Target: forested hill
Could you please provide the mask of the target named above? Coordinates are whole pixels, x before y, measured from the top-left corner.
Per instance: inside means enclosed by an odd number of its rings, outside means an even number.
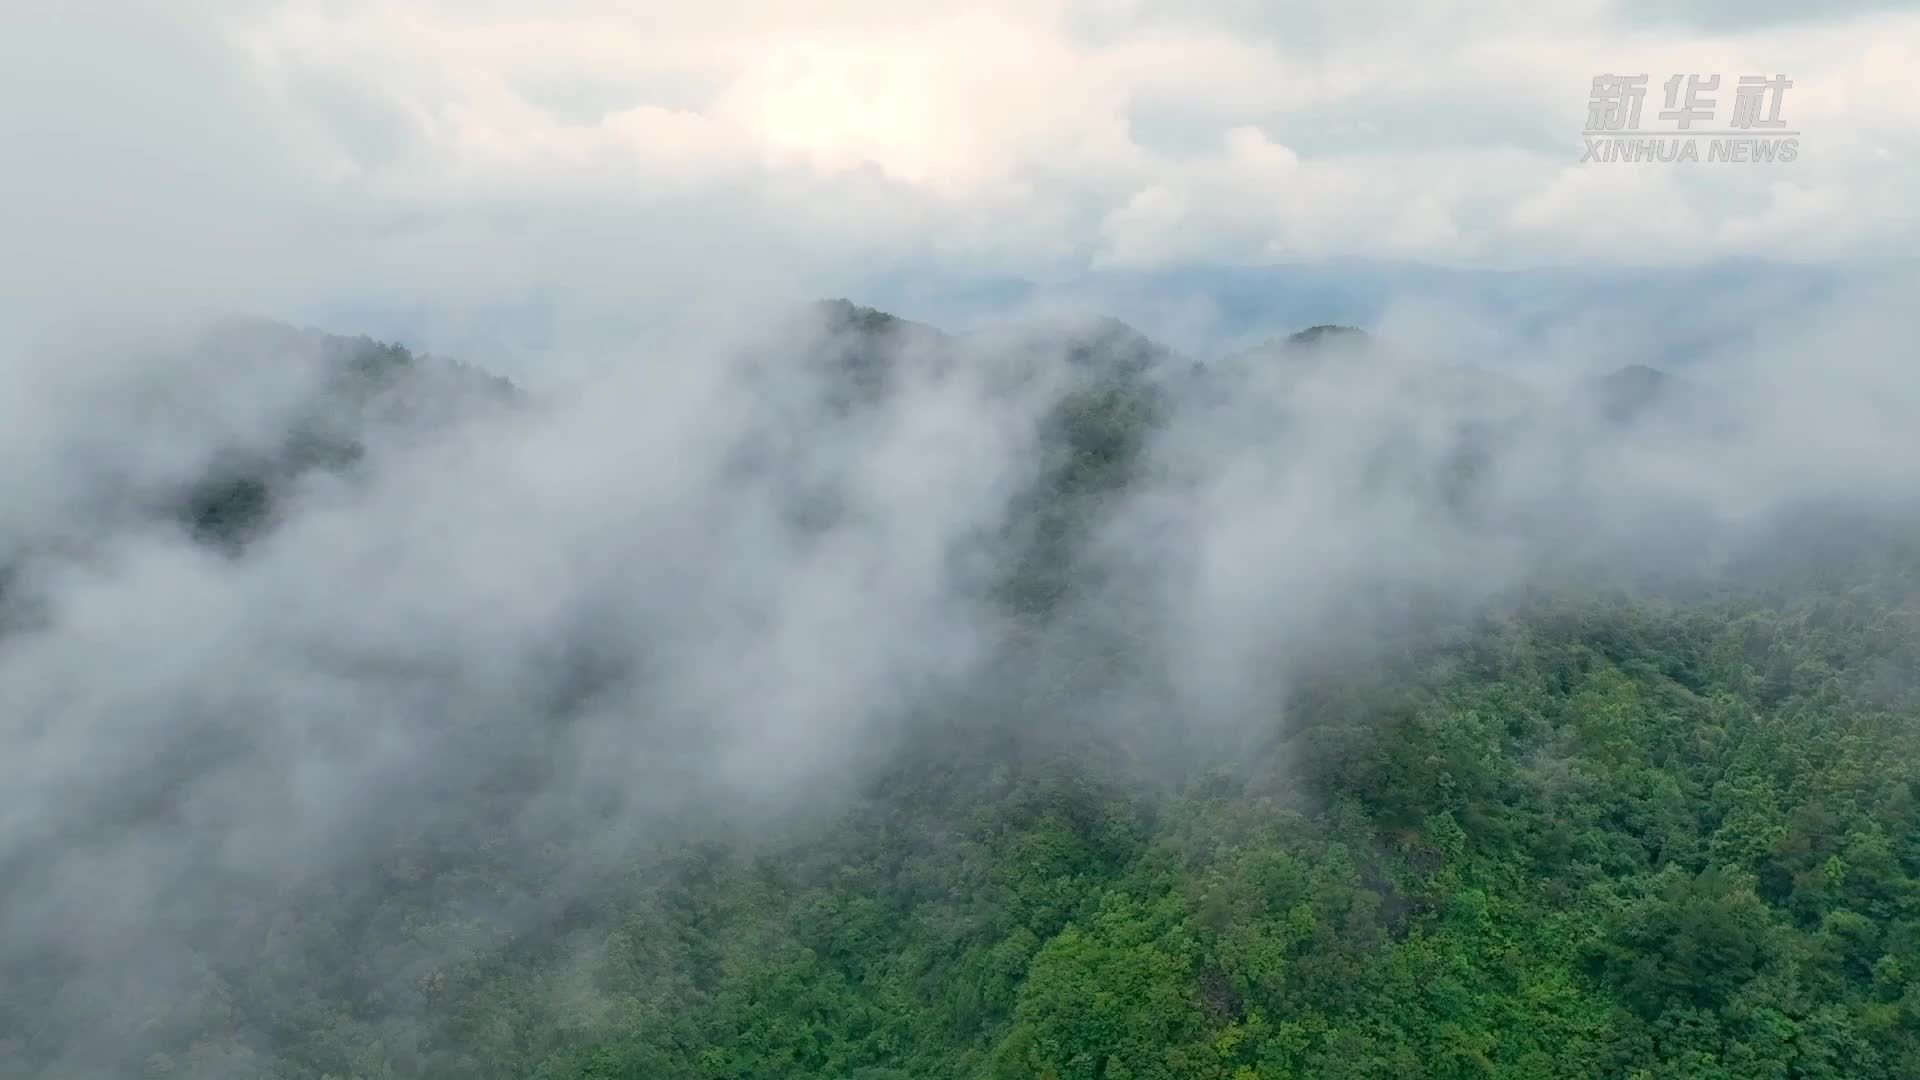
[[[1057,517],[1093,494],[1118,487],[1174,398],[1208,393],[1208,384],[1249,365],[1271,365],[1299,376],[1324,363],[1365,364],[1376,346],[1364,330],[1320,324],[1209,366],[1186,359],[1115,319],[1075,319],[955,335],[842,299],[815,304],[800,321],[814,342],[799,353],[826,394],[843,402],[884,402],[902,367],[951,368],[993,353],[1024,377],[1060,361],[1068,367],[1070,391],[1051,413],[1040,453],[1056,459],[1048,486],[1028,499],[1032,511]],[[272,403],[270,432],[254,431],[212,447],[205,469],[179,486],[172,508],[199,537],[224,546],[239,543],[269,523],[272,501],[312,469],[342,471],[361,461],[368,438],[448,424],[480,407],[512,406],[522,395],[509,381],[444,358],[415,355],[402,346],[259,321],[236,320],[218,325],[176,347],[196,353],[195,363],[224,378],[277,365],[296,373],[281,379],[301,388]],[[1625,423],[1672,395],[1672,377],[1638,364],[1593,381],[1573,404]],[[1440,372],[1454,393],[1508,399],[1495,415],[1552,411],[1563,404],[1529,396],[1516,383],[1483,370],[1456,368]],[[1471,456],[1486,433],[1469,422],[1453,433],[1461,455]],[[1409,384],[1424,393],[1435,373],[1423,372]]]
[[[288,404],[283,437],[249,447],[218,447],[213,464],[178,496],[177,512],[198,537],[216,544],[237,545],[268,525],[274,513],[274,499],[311,469],[349,469],[365,454],[369,428],[440,423],[476,405],[500,407],[515,402],[518,393],[509,381],[455,362],[433,357],[418,357],[402,346],[361,337],[349,338],[267,322],[237,320],[214,326],[185,346],[230,367],[281,364],[302,368],[303,393]]]
[[[0,1075],[601,1080],[1261,1080],[1400,1077],[1920,1077],[1920,547],[1907,505],[1799,488],[1749,466],[1771,430],[1683,379],[1638,368],[1543,386],[1498,369],[1428,367],[1360,331],[1329,326],[1200,365],[1104,319],[953,335],[839,300],[756,344],[703,418],[636,399],[565,412],[483,375],[394,347],[263,327],[224,330],[215,367],[296,353],[319,374],[268,394],[273,424],[228,423],[130,499],[85,501],[103,536],[165,534],[149,551],[65,527],[6,541],[35,618],[0,625],[1,707],[50,718],[15,733],[45,770],[72,768],[37,739],[61,721],[108,733],[82,745],[102,763],[9,833],[0,930]]]

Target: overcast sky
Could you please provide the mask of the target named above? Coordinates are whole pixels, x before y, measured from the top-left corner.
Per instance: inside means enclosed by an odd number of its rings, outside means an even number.
[[[583,323],[647,303],[684,311],[699,297],[804,294],[879,265],[1040,278],[1093,270],[1312,261],[1340,256],[1497,266],[1678,263],[1733,255],[1842,263],[1915,250],[1920,160],[1920,12],[1896,3],[1666,2],[1270,3],[1247,0],[986,0],[961,6],[897,0],[611,0],[358,2],[354,0],[0,0],[0,130],[10,149],[0,184],[0,230],[13,248],[0,281],[16,312],[65,315],[141,303],[180,313],[195,305],[296,316],[403,305],[431,342],[436,320],[472,329],[492,313],[554,303]],[[1580,164],[1591,79],[1602,72],[1649,75],[1642,127],[1658,130],[1663,81],[1672,74],[1720,75],[1715,127],[1723,127],[1741,74],[1787,74],[1782,116],[1802,141],[1792,164]]]

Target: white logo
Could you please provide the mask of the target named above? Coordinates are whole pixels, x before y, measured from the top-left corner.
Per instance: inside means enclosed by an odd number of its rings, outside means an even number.
[[[1800,132],[1788,129],[1781,115],[1786,90],[1795,84],[1785,76],[1742,75],[1738,80],[1725,129],[1715,129],[1721,83],[1720,75],[1674,74],[1663,83],[1663,106],[1657,114],[1666,127],[1647,131],[1641,129],[1642,106],[1649,78],[1643,74],[1601,74],[1592,78],[1581,162],[1689,161],[1767,163],[1790,163],[1798,157]]]

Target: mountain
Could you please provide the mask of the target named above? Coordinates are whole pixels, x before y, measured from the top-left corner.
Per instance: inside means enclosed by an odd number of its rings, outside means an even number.
[[[1284,340],[1288,347],[1309,347],[1335,343],[1357,345],[1364,344],[1367,339],[1365,332],[1355,327],[1335,324],[1319,324],[1291,334]]]
[[[1665,373],[1640,364],[1632,364],[1594,380],[1591,391],[1601,415],[1616,423],[1628,423],[1667,400],[1674,391],[1673,378]]]
[[[107,493],[42,551],[6,552],[0,586],[50,599],[33,613],[0,593],[0,701],[16,719],[14,784],[91,760],[6,825],[0,855],[0,1074],[81,1077],[535,1077],[541,1080],[1076,1080],[1419,1076],[1911,1077],[1920,1061],[1920,557],[1910,519],[1838,500],[1811,515],[1783,489],[1776,532],[1710,504],[1725,488],[1685,486],[1753,445],[1691,428],[1704,387],[1644,366],[1549,387],[1487,367],[1425,364],[1417,346],[1328,323],[1202,364],[1113,319],[1056,319],[959,334],[836,299],[778,319],[728,369],[712,417],[613,395],[571,413],[488,375],[396,346],[256,322],[188,340],[190,389],[155,378],[119,418],[154,417],[161,465],[128,478],[83,462]],[[400,464],[421,482],[373,508],[404,520],[326,570],[305,565],[383,523],[354,503]],[[462,482],[481,526],[463,532],[400,497]],[[573,437],[566,423],[671,427],[685,419],[697,439]],[[972,424],[970,441],[897,439]],[[894,618],[933,593],[935,619]],[[662,450],[711,451],[711,471]],[[970,497],[984,513],[940,517]]]
[[[511,382],[453,361],[414,354],[402,346],[261,321],[232,321],[211,328],[187,346],[235,367],[278,365],[311,367],[313,375],[302,399],[292,403],[284,419],[287,431],[281,440],[252,448],[218,447],[202,476],[171,497],[172,512],[197,537],[211,544],[235,549],[268,528],[283,492],[313,470],[346,471],[361,461],[374,430],[429,429],[450,423],[477,408],[511,407],[521,396]]]
[[[1102,270],[1043,280],[952,276],[918,266],[888,267],[863,284],[862,292],[888,307],[939,320],[1005,318],[1007,312],[1060,306],[1125,313],[1136,326],[1207,359],[1318,321],[1374,326],[1408,304],[1473,314],[1493,314],[1523,348],[1569,328],[1604,337],[1622,361],[1678,369],[1696,355],[1752,338],[1783,302],[1814,303],[1867,290],[1912,271],[1911,258],[1840,268],[1753,258],[1728,258],[1668,267],[1536,267],[1519,270],[1359,258],[1334,258],[1308,262],[1237,266],[1202,265]]]
[[[1382,444],[1380,469],[1420,471],[1396,482],[1431,488],[1464,514],[1475,501],[1473,490],[1520,427],[1540,421],[1557,407],[1506,376],[1473,367],[1387,366],[1393,348],[1356,327],[1320,323],[1210,365],[1197,364],[1114,318],[1069,318],[954,334],[843,299],[821,301],[800,313],[780,341],[802,340],[800,366],[834,410],[879,407],[894,390],[905,365],[926,374],[996,356],[1009,372],[1031,373],[1062,362],[1070,388],[1042,426],[1043,479],[1011,510],[1006,535],[1028,551],[1014,560],[1013,590],[1036,612],[1059,602],[1069,585],[1071,552],[1101,519],[1102,507],[1128,487],[1148,442],[1182,399],[1231,390],[1245,372],[1278,366],[1288,380],[1352,381],[1328,364],[1371,364],[1387,375],[1381,391],[1426,402],[1444,401],[1467,421],[1453,436],[1453,447],[1390,465],[1394,451]],[[516,407],[525,397],[510,382],[443,358],[416,355],[402,346],[261,322],[236,321],[211,328],[187,346],[238,370],[265,364],[303,366],[313,371],[301,400],[282,406],[284,435],[250,446],[216,447],[199,475],[167,497],[168,512],[205,543],[235,550],[270,527],[285,494],[313,471],[346,474],[362,461],[370,435],[392,438],[407,430],[428,431],[487,409]],[[1573,405],[1628,426],[1674,395],[1672,376],[1634,364],[1588,383]],[[758,362],[773,370],[793,366],[778,345]],[[1285,426],[1289,408],[1284,399],[1266,422]]]

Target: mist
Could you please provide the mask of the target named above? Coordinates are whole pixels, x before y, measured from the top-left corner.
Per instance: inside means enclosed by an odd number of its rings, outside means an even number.
[[[1149,748],[1177,772],[1267,730],[1295,678],[1462,622],[1538,587],[1736,587],[1741,568],[1803,535],[1806,514],[1910,525],[1919,392],[1883,296],[1781,318],[1765,342],[1629,388],[1550,357],[1489,354],[1477,366],[1418,336],[1331,335],[1193,364],[1119,325],[1048,318],[957,337],[837,303],[752,321],[752,330],[635,355],[594,382],[536,394],[429,355],[356,377],[341,340],[252,323],[13,356],[4,518],[7,630],[0,640],[0,711],[9,748],[0,789],[0,955],[49,992],[6,1045],[10,1070],[124,1068],[212,964],[268,963],[236,949],[315,890],[371,889],[400,852],[458,853],[579,887],[695,819],[769,828],[834,807],[921,737],[974,729],[1036,744],[1091,731]],[[229,542],[213,542],[179,513],[194,485],[239,463],[272,476],[272,504]],[[1106,392],[1133,404],[1110,434],[1132,441],[1112,474],[1074,482],[1077,447],[1058,424]],[[506,893],[469,912],[497,943],[559,917],[553,904]],[[1039,600],[1008,599],[1008,574],[1044,578]],[[299,456],[301,436],[353,452]],[[384,971],[373,982],[404,987],[418,972]]]

